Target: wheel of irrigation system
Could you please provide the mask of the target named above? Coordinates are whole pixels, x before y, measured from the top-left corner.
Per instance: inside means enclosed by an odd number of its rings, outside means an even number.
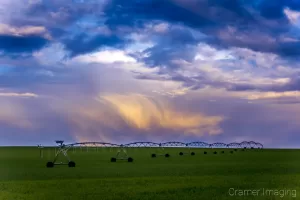
[[[133,158],[129,157],[128,160],[128,162],[133,162]]]
[[[165,154],[165,157],[170,157],[170,155],[169,154]]]
[[[152,154],[151,157],[154,158],[156,157],[156,154]]]
[[[233,154],[233,151],[230,151],[231,154]]]
[[[234,149],[234,151],[237,151],[237,149]]]
[[[46,163],[47,168],[50,168],[54,167],[54,163],[52,162],[47,162],[47,165]]]
[[[183,154],[183,152],[180,152],[179,155],[182,156]]]
[[[111,162],[116,162],[116,158],[111,158]]]
[[[68,164],[69,167],[75,167],[75,165],[76,165],[74,161],[70,161]]]
[[[191,155],[194,156],[195,154],[195,152],[191,152]]]
[[[215,154],[217,154],[216,150],[214,153]]]
[[[207,154],[206,150],[204,153],[205,154]]]
[[[223,154],[226,152],[224,151],[220,152]]]

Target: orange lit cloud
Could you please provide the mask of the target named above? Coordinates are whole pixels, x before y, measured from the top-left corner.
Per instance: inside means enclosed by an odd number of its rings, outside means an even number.
[[[255,94],[249,95],[247,98],[250,100],[269,99],[282,98],[286,98],[293,97],[300,98],[300,92],[298,91],[287,91],[285,92],[262,92]]]
[[[222,121],[222,117],[210,117],[199,114],[186,113],[178,111],[173,110],[167,103],[160,102],[156,102],[150,98],[145,96],[136,94],[130,95],[112,95],[101,97],[110,103],[124,120],[130,125],[143,130],[150,130],[151,128],[156,126],[164,128],[177,130],[181,130],[187,133],[203,133],[203,127],[208,134],[216,134],[221,132],[216,130],[214,128],[218,123]],[[206,128],[207,126],[213,129]]]
[[[74,137],[80,141],[94,140],[111,141],[112,139],[125,137],[127,138],[134,137],[134,134],[145,136],[147,138],[155,137],[155,133],[165,129],[164,134],[171,134],[190,135],[201,136],[205,134],[213,135],[222,133],[222,131],[219,127],[219,123],[223,121],[223,118],[219,116],[209,116],[199,113],[191,113],[178,109],[169,102],[167,102],[143,95],[135,94],[124,95],[114,94],[111,94],[98,97],[96,102],[85,104],[81,104],[72,109],[68,109],[68,118],[72,124]],[[110,135],[113,133],[117,135]]]

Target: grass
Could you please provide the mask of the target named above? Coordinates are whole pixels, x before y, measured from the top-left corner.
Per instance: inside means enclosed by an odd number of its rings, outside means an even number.
[[[97,150],[90,148],[88,153],[86,149],[69,150],[69,155],[76,163],[76,168],[69,168],[65,166],[56,166],[52,168],[46,168],[46,162],[54,157],[54,148],[44,148],[44,158],[39,158],[39,150],[35,147],[1,147],[0,152],[0,200],[69,200],[82,200],[123,199],[135,200],[139,199],[160,200],[170,199],[168,200],[219,199],[297,199],[291,190],[300,191],[300,167],[299,150],[254,150],[238,151],[231,154],[229,149],[224,149],[225,153],[221,154],[222,149],[193,149],[195,156],[188,155],[180,156],[178,152],[186,150],[175,148],[166,149],[165,152],[171,154],[169,158],[162,157],[150,158],[155,149],[147,148],[133,148],[128,150],[128,154],[134,158],[134,162],[118,161],[112,164],[109,159],[116,154],[116,149],[105,148]],[[257,196],[245,193],[241,195],[238,190],[260,190]],[[262,190],[272,189],[276,193],[263,195]],[[235,195],[229,195],[230,188],[237,190]],[[285,195],[281,192],[291,192]],[[218,154],[212,154],[216,150]],[[208,154],[204,155],[205,150]],[[230,194],[234,193],[233,189]],[[279,191],[278,195],[275,190]]]

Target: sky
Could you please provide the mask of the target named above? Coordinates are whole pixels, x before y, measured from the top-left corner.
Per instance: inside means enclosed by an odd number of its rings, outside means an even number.
[[[171,141],[191,142],[196,141],[228,143],[232,142],[253,141],[259,142],[268,148],[300,148],[300,1],[294,0],[121,0],[0,0],[0,145],[19,145],[54,144],[54,140],[64,140],[68,143],[89,141],[108,142],[123,144],[138,141],[164,142]]]

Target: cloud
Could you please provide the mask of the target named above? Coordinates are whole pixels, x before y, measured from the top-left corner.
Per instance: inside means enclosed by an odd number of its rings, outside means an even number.
[[[240,95],[241,97],[252,101],[253,102],[259,102],[267,104],[299,104],[300,102],[300,92],[298,91],[288,91],[286,92],[251,92],[241,93],[236,96],[238,96]]]
[[[51,37],[47,31],[45,27],[41,26],[31,26],[17,27],[13,27],[7,24],[0,23],[0,35],[4,35],[21,36],[26,36],[35,35],[39,36],[39,35],[43,36],[43,34],[46,39],[51,39]]]
[[[168,90],[170,91],[160,90],[153,90],[153,92],[161,95],[172,97],[180,96],[185,95],[189,92],[191,88],[185,87],[181,88],[179,87],[178,89]]]
[[[176,60],[171,60],[181,66],[173,70],[161,68],[158,72],[148,73],[143,73],[135,74],[135,78],[144,80],[171,81],[175,81],[182,84],[182,88],[189,88],[189,90],[196,90],[207,87],[216,88],[223,88],[229,91],[256,91],[269,92],[299,91],[299,74],[298,63],[283,59],[279,56],[269,53],[261,53],[242,48],[232,48],[225,51],[214,48],[206,44],[198,44],[198,45],[194,59],[190,61]]]
[[[63,62],[66,61],[67,55],[68,57],[68,52],[64,49],[64,45],[60,43],[52,43],[37,51],[33,52],[32,57],[37,61],[39,65],[50,66],[51,66],[51,68],[62,65]]]
[[[29,53],[40,49],[48,43],[48,40],[38,36],[14,36],[4,35],[0,35],[0,49],[9,54],[10,53],[20,53],[27,52]]]
[[[97,102],[83,103],[70,105],[63,112],[67,111],[67,117],[72,125],[73,129],[74,138],[83,138],[91,140],[95,139],[109,141],[114,141],[123,139],[132,141],[135,138],[156,140],[158,138],[167,138],[187,136],[197,136],[221,134],[222,130],[218,125],[224,120],[222,116],[209,116],[199,113],[186,112],[183,110],[176,110],[176,107],[170,106],[170,102],[164,102],[159,99],[138,94],[108,94],[97,97]],[[70,109],[70,106],[76,106],[76,109]],[[159,134],[164,132],[164,135]]]
[[[300,20],[300,12],[294,11],[288,8],[286,8],[285,10],[284,8],[284,12],[287,17],[292,24],[298,26],[299,26]]]
[[[197,1],[193,0],[183,1],[179,0],[145,1],[129,0],[125,2],[121,0],[101,1],[95,1],[83,4],[77,3],[70,4],[71,1],[55,1],[50,4],[43,1],[37,1],[28,5],[18,1],[2,3],[2,7],[9,10],[16,4],[21,12],[17,17],[10,16],[8,27],[19,27],[22,23],[25,27],[41,31],[40,27],[45,27],[54,39],[64,44],[72,57],[73,56],[92,52],[102,47],[123,47],[132,42],[126,38],[130,34],[149,29],[149,24],[153,24],[152,29],[148,34],[153,36],[149,38],[157,42],[156,48],[148,49],[149,57],[143,60],[150,65],[165,65],[170,63],[160,58],[161,53],[168,60],[183,54],[182,59],[188,60],[193,53],[194,49],[186,45],[197,45],[200,38],[195,37],[195,33],[202,34],[202,39],[220,49],[234,47],[248,48],[260,52],[271,52],[282,56],[293,57],[299,55],[298,49],[299,45],[296,35],[290,32],[291,24],[291,18],[299,9],[299,5],[292,1],[288,1],[272,3],[267,0],[257,2],[205,0]],[[171,50],[165,48],[171,44],[177,46]],[[104,33],[98,32],[105,29]],[[290,38],[285,40],[279,38]]]
[[[285,92],[283,91],[289,92],[298,91],[300,90],[300,86],[299,77],[292,77],[294,78],[287,79],[283,79],[284,81],[281,79],[267,83],[263,84],[253,84],[249,83],[241,84],[233,84],[227,89],[234,91],[253,91],[255,90],[262,91]]]
[[[144,37],[144,40],[152,41],[152,45],[145,49],[139,52],[131,53],[136,56],[134,57],[141,62],[143,62],[150,67],[155,67],[168,68],[172,69],[180,67],[180,64],[173,61],[179,58],[184,61],[189,61],[193,60],[196,50],[195,45],[200,41],[205,40],[206,36],[201,33],[183,25],[179,25],[159,22],[150,22],[145,25],[145,29],[138,32],[140,37]]]
[[[227,48],[234,47],[249,48],[253,51],[274,53],[282,56],[293,57],[299,55],[298,49],[300,44],[296,39],[298,38],[289,32],[291,25],[288,18],[284,13],[284,8],[298,9],[299,6],[295,3],[287,2],[280,2],[273,4],[268,1],[260,1],[260,3],[240,1],[195,1],[191,0],[187,1],[176,0],[154,1],[145,1],[141,2],[133,0],[124,2],[117,0],[112,0],[104,10],[107,16],[106,24],[112,28],[119,26],[126,26],[132,29],[146,27],[149,22],[158,21],[163,21],[159,24],[168,23],[174,25],[184,25],[207,36],[206,42],[219,48]],[[192,40],[187,40],[186,35],[181,35],[174,41],[175,45],[179,41],[188,45]],[[170,30],[168,35],[171,39],[174,34]],[[280,38],[290,38],[289,42]],[[159,53],[160,46],[156,51]],[[166,32],[166,27],[163,31]]]
[[[91,36],[91,37],[85,34],[81,34],[69,39],[67,39],[63,42],[67,50],[70,51],[70,55],[73,57],[74,56],[91,52],[96,51],[98,48],[103,47],[109,47],[122,48],[128,41],[124,38],[120,38],[119,36],[113,35],[108,35],[110,36],[100,34],[95,36]]]
[[[101,51],[85,55],[79,56],[73,59],[75,59],[79,61],[79,62],[92,63],[112,63],[116,62],[129,63],[135,63],[136,61],[135,59],[127,55],[126,54],[124,51],[118,50],[104,50],[102,51]]]
[[[4,93],[0,92],[0,97],[38,97],[38,95],[33,93]]]
[[[167,104],[155,104],[151,99],[141,95],[130,95],[128,96],[120,95],[103,96],[102,98],[112,104],[122,118],[130,125],[143,130],[151,129],[151,125],[169,129],[180,130],[186,133],[195,133],[204,134],[204,129],[209,134],[217,134],[222,131],[215,129],[215,125],[222,121],[222,117],[207,117],[200,114],[189,115],[188,113],[180,113],[168,108]],[[209,130],[210,127],[213,130]]]
[[[231,142],[236,139],[259,140],[277,145],[288,135],[295,136],[299,126],[298,94],[300,90],[299,38],[300,34],[298,23],[299,2],[290,0],[282,1],[267,0],[253,1],[223,0],[155,0],[149,1],[127,0],[91,1],[84,3],[75,3],[70,0],[63,1],[59,0],[43,1],[1,0],[0,8],[0,107],[9,105],[0,117],[1,128],[17,137],[24,133],[27,142],[41,140],[53,140],[58,138],[80,140],[99,140],[123,143],[135,140],[204,140],[208,142],[222,141]],[[8,134],[3,136],[8,136],[11,142],[16,140]]]

